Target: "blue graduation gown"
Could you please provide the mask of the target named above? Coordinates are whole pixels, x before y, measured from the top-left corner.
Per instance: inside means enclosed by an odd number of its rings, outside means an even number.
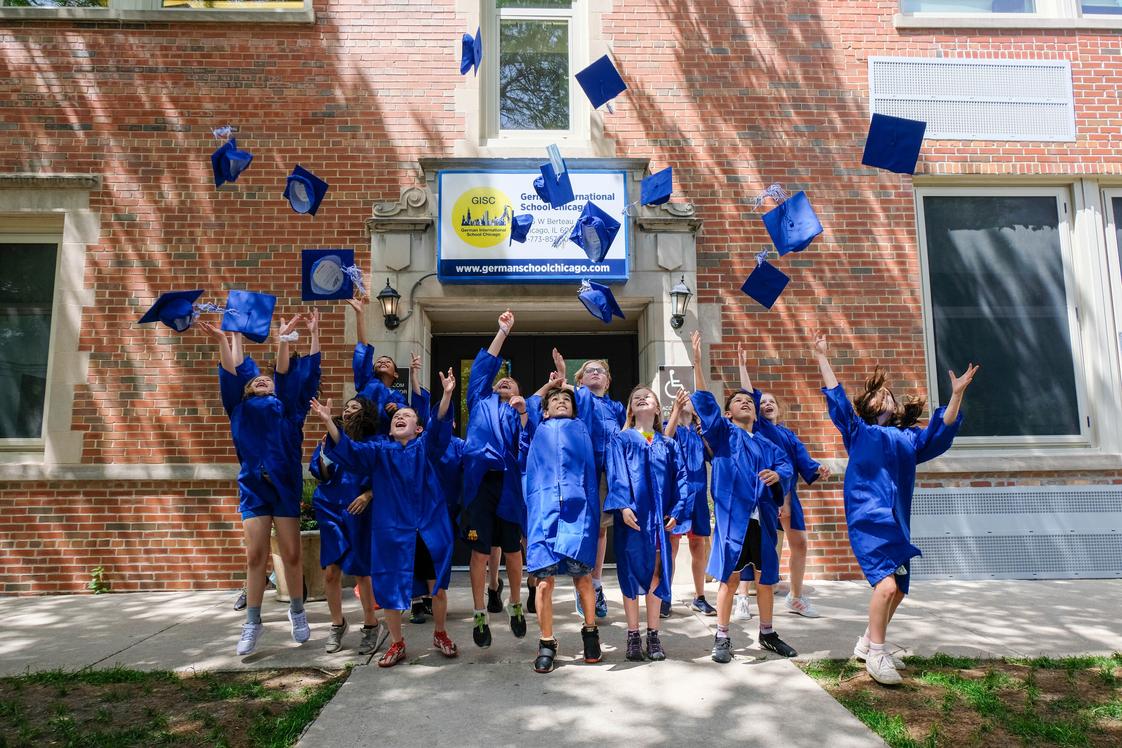
[[[795,470],[797,476],[801,476],[808,486],[817,480],[820,463],[811,458],[805,446],[794,432],[782,424],[774,424],[761,416],[760,405],[763,393],[755,388],[751,393],[756,410],[757,416],[754,426],[754,432],[762,435],[770,441],[783,449]],[[792,481],[788,495],[792,505],[792,529],[806,529],[801,519],[801,504],[797,492],[797,479]],[[796,511],[799,519],[796,523]],[[799,523],[803,527],[795,527]]]
[[[573,418],[549,418],[538,424],[531,420],[520,434],[519,455],[524,474],[527,515],[527,570],[531,574],[560,562],[565,558],[577,561],[591,568],[595,565],[600,519],[599,487],[591,441],[585,423]]]
[[[366,475],[374,489],[374,497],[367,511],[372,513],[371,580],[376,597],[384,608],[406,611],[410,606],[413,583],[415,545],[418,534],[431,555],[437,575],[433,591],[448,588],[453,545],[451,524],[434,465],[447,448],[451,435],[451,414],[442,419],[431,419],[429,429],[404,445],[389,439],[355,443],[342,434],[338,445],[328,440],[327,456],[345,469]]]
[[[724,416],[721,407],[711,392],[697,391],[690,398],[702,425],[702,435],[712,451],[711,493],[713,498],[715,523],[713,531],[712,549],[706,573],[724,583],[733,572],[740,556],[752,513],[758,508],[765,564],[775,557],[774,549],[779,507],[770,488],[757,477],[760,471],[770,469],[778,473],[784,495],[788,491],[794,475],[791,464],[781,449],[762,437],[753,435],[737,426]],[[771,584],[779,569],[761,569],[763,584]],[[766,552],[770,536],[771,556]]]
[[[672,534],[683,535],[691,532],[700,536],[708,536],[711,531],[711,526],[708,496],[708,477],[706,465],[707,457],[705,443],[696,429],[685,426],[677,426],[674,439],[678,446],[679,455],[687,473],[688,504],[691,508],[689,515],[673,529]]]
[[[598,396],[585,386],[575,387],[576,414],[588,427],[595,457],[598,478],[606,470],[606,456],[612,440],[623,427],[626,415],[625,405],[611,399],[608,395]]]
[[[936,409],[925,429],[914,427],[906,429],[869,424],[857,415],[843,387],[839,384],[831,389],[823,388],[830,417],[840,433],[849,456],[843,491],[848,532],[852,550],[869,583],[874,586],[902,566],[907,569],[910,558],[921,555],[921,551],[910,543],[910,511],[917,464],[936,458],[950,448],[962,420],[962,413],[950,427],[943,423],[944,408]],[[899,590],[908,593],[909,574],[897,576]]]
[[[668,551],[668,534],[665,529],[664,518],[667,514],[679,522],[685,521],[690,514],[687,470],[679,457],[676,443],[656,431],[651,443],[636,429],[624,429],[611,441],[606,459],[608,490],[604,510],[617,512],[614,523],[614,544],[620,588],[624,596],[632,599],[651,591],[663,600],[670,601],[671,555]],[[625,524],[617,513],[624,508],[631,508],[641,529],[636,531]],[[649,590],[654,575],[656,555],[658,551],[661,567],[657,588]]]
[[[232,375],[218,366],[218,374],[222,404],[230,420],[231,433],[240,466],[238,481],[240,510],[244,519],[259,516],[299,517],[303,483],[302,462],[303,426],[309,407],[309,402],[318,390],[320,375],[320,354],[291,358],[287,374],[274,374],[274,396],[244,396],[244,386],[261,373],[253,359],[247,356]]]
[[[481,348],[472,365],[466,392],[469,417],[463,453],[463,506],[468,506],[475,499],[484,476],[488,471],[495,470],[504,472],[502,493],[497,512],[499,517],[526,528],[526,508],[523,498],[520,472],[518,465],[518,443],[521,426],[519,414],[492,390],[493,383],[501,368],[503,360]]]
[[[435,465],[446,504],[451,518],[458,517],[462,492],[463,472],[463,456],[465,441],[459,437],[452,436],[447,448],[440,457]]]
[[[391,418],[385,412],[386,405],[392,402],[399,407],[405,406],[406,402],[401,393],[390,387],[385,386],[381,380],[374,376],[375,346],[362,343],[356,343],[352,358],[352,367],[356,396],[366,398],[375,404],[378,417],[376,435],[383,437],[387,437]],[[418,412],[423,424],[424,415]],[[427,416],[427,406],[425,410]]]
[[[325,469],[321,461],[323,442],[315,447],[309,466],[310,472],[318,482],[312,499],[320,536],[320,566],[339,565],[344,573],[359,576],[370,576],[371,528],[372,511],[369,506],[360,514],[353,514],[346,509],[358,496],[371,488],[369,476],[340,468],[337,464],[329,464]]]

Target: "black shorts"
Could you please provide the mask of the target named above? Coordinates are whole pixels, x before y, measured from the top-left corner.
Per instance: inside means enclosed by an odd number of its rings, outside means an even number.
[[[734,573],[742,573],[749,565],[753,566],[755,571],[762,571],[761,528],[758,520],[751,519],[748,526],[740,555],[733,569]]]
[[[520,552],[522,548],[522,534],[520,524],[499,517],[497,512],[502,493],[504,473],[500,471],[489,471],[484,475],[475,498],[464,508],[460,523],[460,536],[473,551],[489,555],[492,547],[500,547],[504,553]]]
[[[437,578],[434,562],[428,549],[421,535],[417,533],[415,540],[414,565],[413,573],[414,579],[422,582],[426,582]]]

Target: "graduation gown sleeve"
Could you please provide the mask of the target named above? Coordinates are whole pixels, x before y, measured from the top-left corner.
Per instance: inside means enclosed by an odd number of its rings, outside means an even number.
[[[218,373],[222,404],[228,416],[232,413],[235,408],[241,403],[244,397],[244,389],[246,385],[260,374],[258,367],[251,357],[247,356],[236,368],[234,374],[229,373],[219,364]]]
[[[940,407],[932,415],[925,429],[915,429],[909,430],[914,439],[917,464],[934,459],[947,451],[950,447],[963,419],[961,411],[952,425],[944,424],[945,407]]]
[[[352,440],[344,433],[340,431],[340,438],[338,443],[333,443],[328,437],[326,450],[327,457],[344,469],[349,471],[369,474],[374,472],[377,460],[377,454],[380,447],[380,442],[356,442]]]
[[[321,354],[317,353],[313,355],[301,357],[295,356],[291,358],[288,373],[275,373],[275,394],[284,406],[285,417],[299,424],[303,423],[310,408],[310,401],[318,392],[321,373]]]
[[[355,391],[361,393],[373,379],[374,346],[362,343],[356,343],[352,358],[352,366]]]
[[[497,356],[492,356],[486,349],[481,349],[473,362],[469,376],[466,395],[468,412],[472,412],[478,402],[492,392],[493,381],[501,369],[503,359]]]

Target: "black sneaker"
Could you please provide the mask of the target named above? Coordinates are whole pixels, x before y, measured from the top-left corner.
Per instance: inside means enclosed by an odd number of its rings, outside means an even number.
[[[425,615],[432,617],[433,615],[433,605],[431,596],[423,596],[421,600],[424,610]]]
[[[761,646],[776,653],[788,658],[797,656],[797,652],[791,647],[779,638],[777,632],[773,631],[771,633],[759,635],[759,642]]]
[[[671,602],[664,600],[660,600],[660,612],[659,617],[662,619],[668,619],[671,615]]]
[[[486,608],[489,613],[495,614],[503,612],[503,602],[501,594],[502,588],[501,579],[499,588],[495,589],[487,588],[487,603]]]
[[[554,668],[554,661],[557,651],[557,644],[556,640],[539,640],[539,648],[538,655],[534,662],[534,671],[540,673],[550,673]]]
[[[417,624],[421,624],[425,622],[426,616],[423,602],[420,600],[416,600],[412,602],[411,609],[411,614],[409,619],[410,623]]]
[[[646,642],[645,654],[651,661],[662,661],[666,659],[666,654],[661,644],[658,631],[648,630]]]
[[[527,630],[527,626],[521,603],[512,603],[509,609],[510,619],[510,627],[513,634],[516,638],[523,638],[526,634]]]
[[[528,595],[525,606],[525,610],[528,612],[536,615],[536,579],[532,576],[527,578]]]
[[[247,605],[247,592],[245,587],[243,587],[234,603],[233,608],[236,611],[241,611],[246,609]]]
[[[489,626],[487,622],[486,614],[482,613],[478,613],[474,615],[474,621],[472,634],[474,643],[479,647],[486,648],[490,646],[492,642],[492,637]]]
[[[633,632],[629,631],[627,635],[626,653],[625,658],[629,661],[644,661],[642,649],[642,639],[638,631]]]
[[[732,661],[731,644],[731,639],[728,637],[715,637],[711,655],[713,661],[720,663],[728,663]]]
[[[600,662],[602,659],[602,654],[598,632],[598,627],[594,626],[590,627],[584,625],[581,630],[581,634],[584,650],[584,661],[591,664]]]

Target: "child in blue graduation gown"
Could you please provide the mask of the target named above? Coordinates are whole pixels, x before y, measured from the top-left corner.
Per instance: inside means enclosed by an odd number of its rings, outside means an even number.
[[[518,639],[526,634],[526,621],[521,601],[522,569],[522,538],[526,517],[517,454],[521,415],[527,409],[517,382],[509,376],[498,378],[503,364],[501,349],[514,324],[514,314],[508,308],[498,319],[498,330],[488,350],[480,350],[473,363],[466,391],[468,418],[463,456],[463,508],[459,531],[461,539],[471,548],[470,573],[473,601],[473,642],[480,647],[489,647],[493,639],[484,600],[487,566],[493,546],[501,548],[505,558],[510,590],[509,618],[511,631]]]
[[[538,656],[534,664],[535,672],[546,673],[552,671],[558,645],[553,633],[552,596],[556,575],[569,575],[584,604],[582,635],[585,662],[600,662],[601,653],[594,613],[595,593],[589,575],[595,562],[600,512],[600,503],[592,444],[585,423],[575,418],[576,402],[571,391],[559,385],[544,395],[541,421],[527,413],[521,416],[519,459],[524,474],[527,515],[527,570],[537,580],[536,604],[540,635]]]
[[[695,385],[692,403],[702,425],[702,433],[712,452],[712,483],[715,523],[708,573],[719,581],[717,627],[712,654],[713,661],[727,663],[732,659],[729,627],[734,593],[743,572],[751,565],[757,583],[760,614],[760,646],[791,658],[797,653],[780,638],[772,626],[773,586],[778,580],[778,560],[775,550],[779,508],[793,478],[793,470],[783,451],[764,438],[752,433],[755,411],[750,395],[737,392],[727,399],[723,410],[706,387],[701,356],[701,335],[695,331],[692,337]]]
[[[330,404],[312,400],[311,409],[325,424],[329,438],[326,443],[326,456],[344,469],[366,475],[373,487],[371,576],[375,592],[386,613],[392,643],[379,661],[381,667],[391,667],[405,658],[405,644],[402,633],[402,613],[409,609],[415,578],[429,582],[433,588],[434,632],[433,645],[448,657],[456,657],[457,650],[445,631],[447,608],[446,588],[449,580],[453,539],[446,503],[433,465],[448,446],[451,435],[450,402],[455,379],[450,368],[447,375],[440,374],[444,392],[438,410],[426,431],[411,408],[397,408],[391,421],[389,439],[355,443],[339,430],[331,416]]]
[[[811,618],[820,617],[803,593],[803,584],[807,554],[807,541],[806,526],[802,508],[797,492],[797,478],[801,477],[806,484],[810,485],[820,478],[829,478],[829,468],[811,458],[805,446],[796,434],[781,422],[781,413],[778,402],[772,393],[764,393],[753,387],[747,364],[747,351],[738,345],[738,358],[740,369],[741,391],[751,393],[757,415],[753,430],[784,450],[796,473],[780,513],[781,532],[777,545],[777,554],[781,556],[784,536],[791,551],[790,562],[790,588],[785,600],[787,611]],[[742,600],[747,606],[747,596]]]
[[[446,450],[434,465],[448,510],[454,538],[458,532],[458,527],[462,489],[464,440],[453,434]],[[416,624],[424,623],[425,617],[433,614],[432,599],[426,584],[419,581],[414,586],[414,598],[411,608],[410,622]]]
[[[854,655],[866,661],[866,669],[876,681],[890,686],[902,682],[898,670],[903,663],[885,649],[887,625],[909,590],[909,561],[922,552],[910,543],[910,510],[917,464],[936,458],[950,448],[961,421],[960,407],[966,390],[979,368],[971,363],[960,378],[948,371],[953,392],[948,405],[937,409],[924,430],[914,426],[926,403],[922,398],[909,397],[900,403],[886,386],[886,372],[879,366],[866,381],[863,392],[851,403],[828,361],[828,344],[824,334],[817,335],[812,351],[821,371],[829,416],[840,432],[849,457],[843,491],[848,533],[852,550],[873,590],[867,629],[855,646]]]
[[[225,333],[203,320],[196,325],[218,342],[220,350],[219,381],[222,404],[230,420],[232,438],[240,465],[238,478],[239,506],[245,530],[247,562],[247,597],[246,620],[236,648],[238,656],[252,654],[262,633],[261,611],[271,533],[274,528],[290,596],[289,617],[294,641],[303,643],[311,637],[303,602],[303,583],[299,518],[303,484],[302,463],[303,426],[310,400],[319,387],[320,367],[317,311],[306,318],[299,315],[288,321],[281,320],[276,369],[273,375],[262,374],[253,359],[244,353],[241,333]],[[311,340],[309,356],[289,358],[289,343],[282,337],[294,332],[301,320],[306,321]]]
[[[691,569],[695,592],[695,596],[689,606],[691,610],[707,616],[716,616],[717,610],[705,599],[704,586],[705,571],[707,559],[705,540],[711,533],[707,462],[709,458],[708,448],[700,432],[700,424],[693,409],[688,392],[684,389],[679,389],[664,433],[673,437],[678,446],[679,454],[687,472],[688,497],[686,502],[691,508],[690,515],[682,522],[675,525],[670,536],[672,574],[680,541],[683,536],[687,536],[691,560]],[[670,616],[670,603],[663,603],[661,616],[665,618]]]
[[[365,300],[356,298],[346,300],[355,312],[357,339],[352,358],[353,377],[356,396],[365,398],[373,403],[378,417],[377,436],[384,438],[388,435],[390,419],[397,408],[407,406],[405,397],[392,386],[399,376],[394,358],[385,355],[376,357],[374,347],[366,342],[365,315],[364,316]],[[420,357],[413,353],[410,365],[411,406],[417,414],[423,426],[428,415],[429,406],[420,382]]]
[[[625,406],[607,395],[612,382],[608,361],[601,359],[591,359],[584,362],[574,376],[577,415],[587,426],[593,446],[602,508],[607,494],[606,471],[606,456],[612,440],[623,426],[625,417]],[[614,512],[602,511],[600,523],[596,563],[592,576],[592,582],[596,592],[596,618],[605,618],[608,614],[607,602],[602,589],[602,574],[607,544],[607,532],[614,519]],[[566,362],[556,348],[552,353],[557,374],[562,380],[567,377]],[[577,613],[581,612],[578,598]]]
[[[618,579],[623,596],[628,629],[627,634],[626,659],[641,662],[645,655],[656,662],[666,657],[658,632],[661,602],[670,600],[671,559],[668,550],[668,532],[691,516],[686,467],[679,456],[676,442],[662,434],[660,406],[654,390],[639,384],[629,395],[624,429],[612,439],[606,460],[608,488],[605,509],[616,513],[613,531]],[[646,595],[647,636],[644,648],[639,635],[639,595]]]
[[[324,572],[325,591],[332,623],[325,649],[329,654],[339,651],[349,625],[343,615],[341,581],[342,573],[355,576],[363,610],[364,622],[361,641],[358,650],[359,654],[372,654],[378,649],[383,631],[376,617],[376,605],[370,579],[371,529],[371,512],[367,510],[373,494],[368,475],[345,470],[329,461],[322,441],[316,447],[309,465],[310,472],[318,482],[313,497],[313,505],[320,535],[320,565]],[[357,443],[374,439],[378,419],[374,404],[363,398],[355,398],[347,401],[336,425]]]

